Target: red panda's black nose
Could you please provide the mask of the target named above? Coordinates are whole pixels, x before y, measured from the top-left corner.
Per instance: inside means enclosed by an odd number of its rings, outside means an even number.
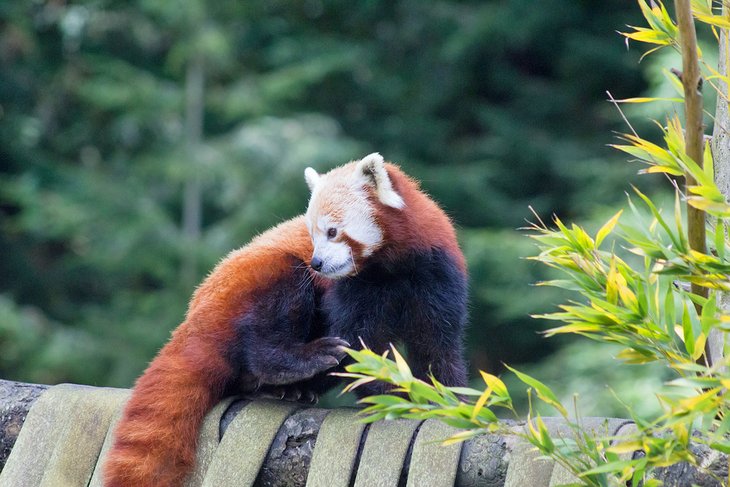
[[[316,257],[313,257],[310,264],[311,268],[315,270],[315,271],[319,271],[321,270],[323,265],[323,261],[319,258],[315,256]]]

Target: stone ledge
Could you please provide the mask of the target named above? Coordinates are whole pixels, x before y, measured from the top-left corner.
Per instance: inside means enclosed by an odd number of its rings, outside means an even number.
[[[36,400],[49,386],[43,385],[31,384],[2,380],[0,378],[0,471],[5,464],[19,434],[30,408]]]
[[[227,400],[218,406],[205,427],[198,459],[203,463],[185,485],[192,487],[237,478],[246,473],[256,486],[279,487],[326,487],[368,484],[382,470],[389,484],[439,487],[449,485],[467,486],[548,487],[572,481],[570,473],[555,466],[552,461],[538,458],[533,449],[514,436],[493,434],[481,436],[454,447],[444,448],[432,441],[440,434],[447,435],[441,424],[430,419],[427,423],[401,421],[401,426],[381,424],[364,426],[357,422],[356,411],[349,409],[330,410],[247,399]],[[104,418],[116,417],[127,393],[123,390],[64,385],[52,387],[43,408],[34,410],[33,436],[18,444],[17,453],[33,451],[34,442],[51,446],[48,454],[35,454],[36,460],[11,457],[14,472],[4,472],[6,477],[36,462],[40,469],[52,468],[66,470],[76,479],[91,479],[91,486],[101,485],[97,457],[104,454],[111,438],[107,431],[94,433],[98,445],[86,448],[94,458],[76,462],[78,452],[74,445],[59,444],[89,434],[85,427],[99,429],[96,419],[87,421],[95,424],[83,425],[83,417],[100,418],[98,410],[104,409]],[[48,387],[0,380],[0,469],[4,465],[31,407]],[[704,472],[684,463],[660,470],[656,474],[668,486],[696,485],[706,487],[722,485],[714,478],[727,478],[727,456],[696,448],[706,467]],[[630,430],[633,423],[624,419],[601,418],[584,418],[584,426],[590,429],[606,431],[610,435]],[[258,451],[259,459],[246,467],[237,461],[247,444]],[[560,436],[568,431],[562,419],[544,418],[551,435]],[[63,403],[65,394],[76,401],[74,407],[53,407],[52,398]],[[375,443],[394,447],[398,453],[383,456]],[[366,464],[370,460],[389,464],[385,471]],[[44,470],[30,475],[43,479],[58,474]],[[44,429],[53,430],[58,440],[42,439]],[[518,430],[524,427],[524,422],[505,422],[510,429]],[[80,464],[90,465],[91,471],[79,472]],[[93,414],[83,414],[78,408],[91,408]],[[37,418],[40,409],[50,418]],[[265,436],[267,445],[255,443]],[[269,418],[269,409],[278,419]],[[321,430],[321,442],[316,443]]]

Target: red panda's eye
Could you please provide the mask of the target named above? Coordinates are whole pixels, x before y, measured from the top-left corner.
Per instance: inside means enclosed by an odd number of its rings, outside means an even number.
[[[336,237],[337,233],[337,229],[332,227],[331,227],[329,228],[328,228],[326,233],[328,239],[332,239]]]

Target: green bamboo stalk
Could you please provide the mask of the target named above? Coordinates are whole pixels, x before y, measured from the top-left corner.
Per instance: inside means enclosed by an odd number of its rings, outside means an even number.
[[[703,133],[703,105],[702,94],[700,90],[700,73],[698,56],[696,32],[692,13],[690,0],[674,0],[679,34],[679,40],[682,57],[682,73],[681,78],[684,90],[685,118],[685,153],[701,167],[703,163],[704,140]],[[697,252],[706,253],[706,213],[687,204],[688,232],[689,247]],[[707,289],[692,283],[692,293],[707,297]],[[694,178],[687,174],[685,178],[686,187],[696,185]],[[696,305],[698,313],[701,313],[701,307]],[[707,350],[705,356],[708,356]]]

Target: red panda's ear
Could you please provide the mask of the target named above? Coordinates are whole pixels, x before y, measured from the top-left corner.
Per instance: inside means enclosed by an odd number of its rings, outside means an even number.
[[[383,158],[379,153],[373,153],[360,160],[355,168],[358,175],[367,179],[369,183],[375,186],[379,200],[384,204],[393,208],[400,209],[404,207],[405,203],[401,196],[394,190],[389,176],[386,170]]]
[[[305,179],[310,191],[314,191],[316,185],[320,178],[319,174],[311,167],[307,167],[304,173]]]

